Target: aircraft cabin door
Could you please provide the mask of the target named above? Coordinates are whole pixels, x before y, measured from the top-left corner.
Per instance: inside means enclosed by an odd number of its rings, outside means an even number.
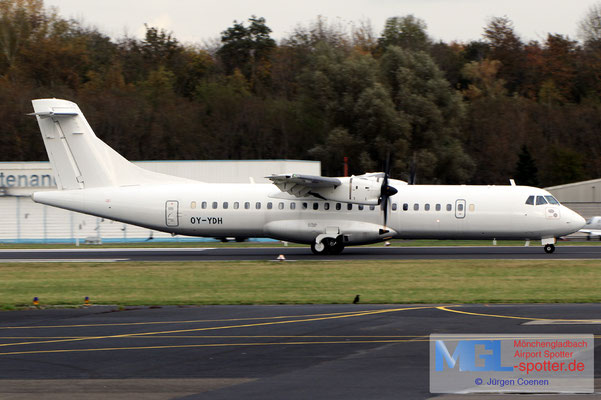
[[[179,218],[178,213],[179,205],[178,201],[167,201],[165,204],[166,227],[177,227],[179,224]]]
[[[455,208],[455,214],[456,218],[461,219],[465,218],[466,212],[466,200],[461,199],[457,200],[456,199]]]

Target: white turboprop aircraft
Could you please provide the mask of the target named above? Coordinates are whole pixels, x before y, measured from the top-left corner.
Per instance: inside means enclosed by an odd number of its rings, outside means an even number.
[[[595,216],[586,221],[586,225],[581,229],[580,228],[579,232],[587,234],[587,239],[590,240],[594,236],[599,236],[601,241],[601,216]]]
[[[33,106],[59,190],[33,193],[33,201],[40,203],[175,234],[211,237],[266,237],[310,245],[315,254],[338,254],[347,246],[378,242],[394,238],[470,239],[540,239],[546,253],[554,252],[555,238],[578,231],[586,223],[582,217],[558,203],[554,197],[542,189],[521,186],[409,185],[402,181],[388,179],[388,172],[340,178],[298,175],[275,175],[268,177],[274,184],[211,184],[152,172],[133,165],[98,138],[75,103],[57,99],[33,99]]]

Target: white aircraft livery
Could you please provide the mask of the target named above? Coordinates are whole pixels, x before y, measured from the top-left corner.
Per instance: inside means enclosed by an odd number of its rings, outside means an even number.
[[[587,239],[590,240],[594,236],[598,236],[601,240],[601,216],[594,216],[586,221],[585,226],[579,232],[587,234]]]
[[[135,166],[98,138],[75,103],[58,99],[32,100],[34,110],[59,190],[35,192],[32,196],[35,202],[174,234],[210,237],[265,237],[310,245],[315,254],[338,254],[347,246],[367,244],[395,238],[468,239],[540,239],[546,253],[553,253],[556,238],[578,231],[586,223],[581,216],[562,205],[546,191],[538,188],[521,186],[410,185],[402,181],[388,178],[388,172],[336,178],[290,174],[269,176],[273,184],[213,184],[156,173]]]

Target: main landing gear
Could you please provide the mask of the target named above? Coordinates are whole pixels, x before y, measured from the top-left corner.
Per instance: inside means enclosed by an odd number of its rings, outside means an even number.
[[[311,243],[311,250],[314,254],[319,255],[336,255],[341,253],[344,249],[344,245],[340,239],[324,238],[321,242],[317,243]]]
[[[555,250],[555,245],[553,244],[546,244],[544,247],[544,251],[548,254],[550,254],[554,252]]]

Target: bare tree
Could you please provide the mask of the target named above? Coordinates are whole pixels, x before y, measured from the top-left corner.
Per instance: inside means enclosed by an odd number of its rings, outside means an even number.
[[[584,19],[579,23],[578,30],[578,35],[582,40],[586,44],[595,44],[601,42],[601,3],[597,3],[589,7],[588,11]]]

